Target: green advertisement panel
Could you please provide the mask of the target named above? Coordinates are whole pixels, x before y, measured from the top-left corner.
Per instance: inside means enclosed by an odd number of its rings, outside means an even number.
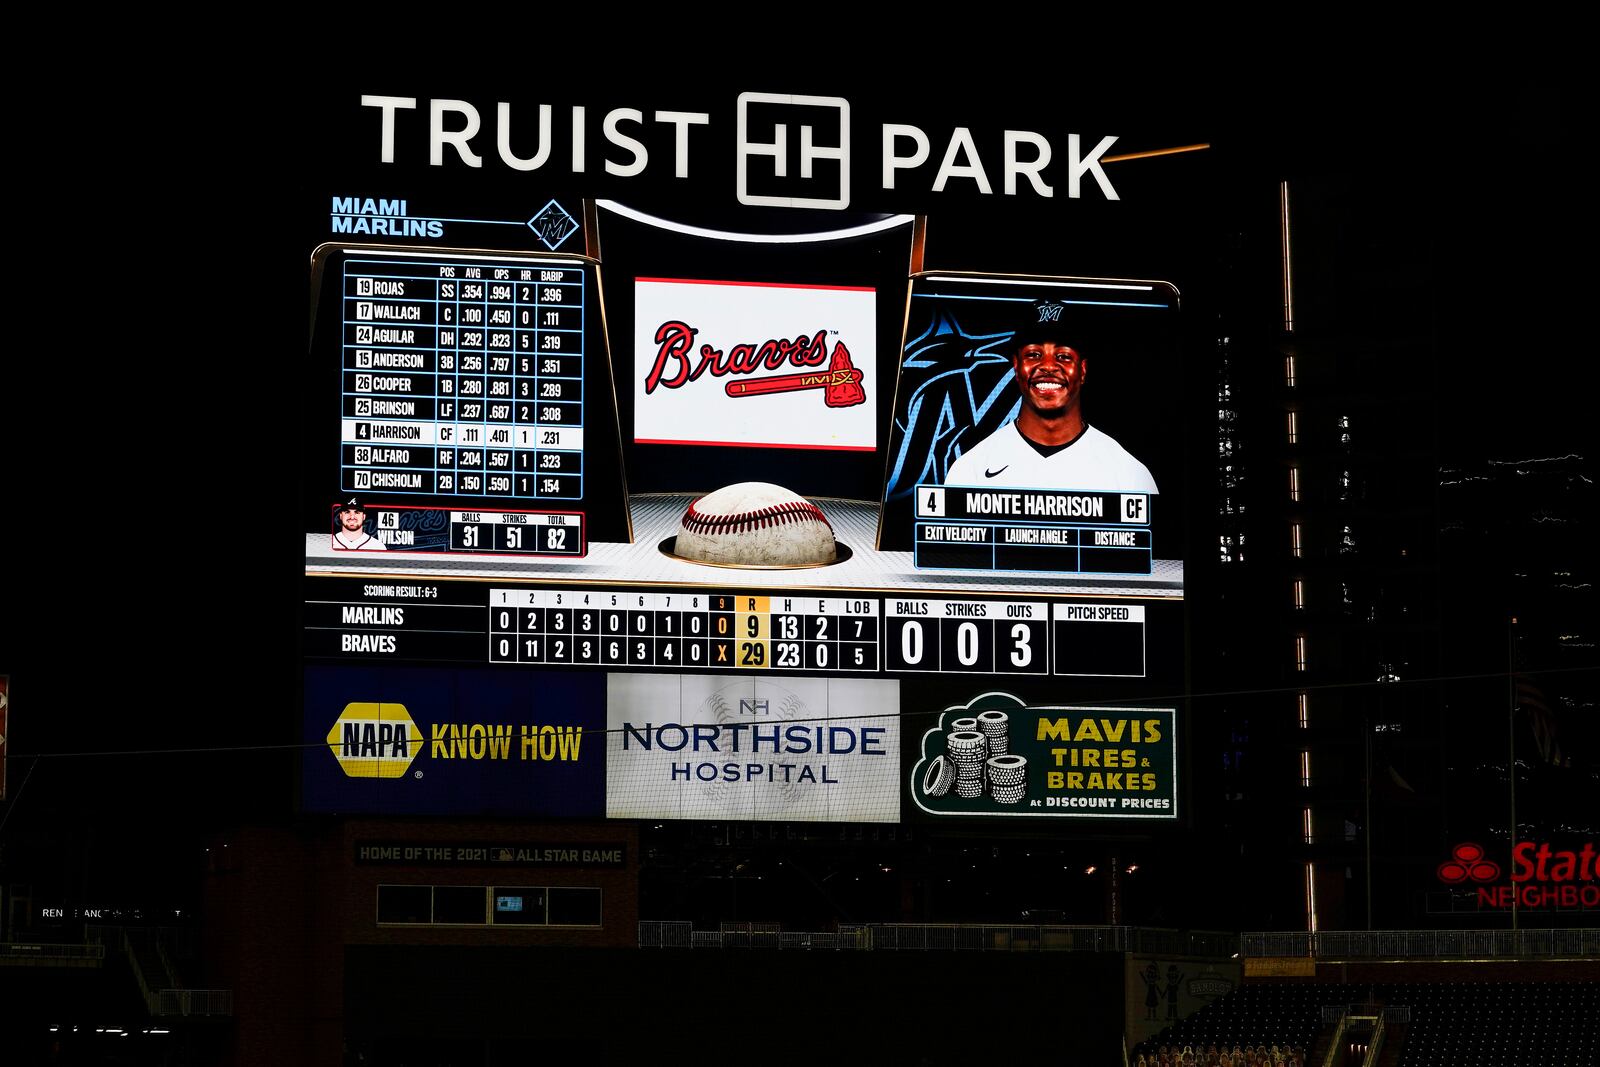
[[[1098,818],[1177,819],[1178,813],[1176,718],[1175,709],[1031,704],[1007,692],[988,692],[943,710],[935,726],[924,734],[907,782],[915,805],[931,815],[979,817]]]

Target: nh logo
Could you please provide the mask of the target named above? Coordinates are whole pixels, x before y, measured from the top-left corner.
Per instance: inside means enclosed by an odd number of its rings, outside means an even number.
[[[739,705],[739,712],[742,716],[746,714],[755,715],[770,715],[768,699],[761,698],[740,698]]]

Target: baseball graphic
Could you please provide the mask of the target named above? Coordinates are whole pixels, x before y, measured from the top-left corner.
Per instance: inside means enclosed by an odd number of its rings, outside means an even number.
[[[770,483],[748,482],[727,486],[692,502],[681,519],[672,554],[690,561],[733,566],[796,567],[816,566],[834,562],[840,555],[830,522],[818,506],[785,488]]]
[[[735,711],[741,696],[747,696],[751,691],[750,684],[741,680],[722,687],[708,695],[699,705],[694,716],[695,723],[714,720],[719,729],[730,731],[722,737],[733,737],[731,728],[735,723],[748,722]],[[702,796],[712,805],[728,817],[737,817],[750,804],[751,782],[734,783],[722,778],[708,782],[703,780],[696,783]],[[815,716],[802,697],[773,683],[767,683],[764,689],[771,695],[762,703],[772,709],[771,720],[782,722],[811,719]],[[776,790],[781,806],[789,807],[803,796],[797,781],[773,779],[769,787]]]

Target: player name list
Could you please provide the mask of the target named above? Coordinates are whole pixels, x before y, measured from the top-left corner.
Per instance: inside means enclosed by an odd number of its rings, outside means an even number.
[[[306,653],[312,657],[733,671],[772,669],[806,672],[858,674],[970,673],[979,674],[1145,676],[1145,610],[1137,605],[985,599],[942,599],[733,591],[566,588],[486,588],[481,586],[330,579],[316,583],[305,610]]]
[[[344,266],[341,421],[341,487],[346,492],[575,501],[583,496],[584,358],[585,274],[580,263],[434,261],[419,258],[350,258]]]

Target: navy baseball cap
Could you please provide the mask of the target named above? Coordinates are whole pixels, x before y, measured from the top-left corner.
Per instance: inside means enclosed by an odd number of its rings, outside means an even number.
[[[1016,332],[1013,337],[1014,350],[1029,345],[1048,341],[1063,344],[1068,343],[1069,324],[1064,317],[1065,305],[1062,301],[1045,298],[1033,301],[1028,305],[1027,310],[1018,316]]]
[[[348,502],[342,505],[338,509],[339,512],[350,511],[356,511],[366,515],[368,509],[355,498],[351,498]]]

